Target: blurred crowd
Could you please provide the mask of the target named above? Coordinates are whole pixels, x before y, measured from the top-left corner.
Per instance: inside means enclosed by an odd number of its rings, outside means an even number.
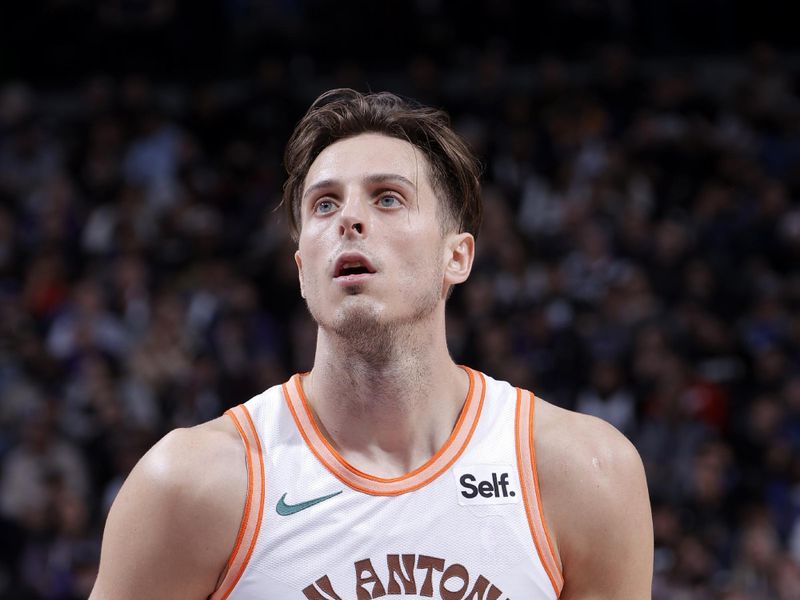
[[[249,78],[198,83],[157,83],[142,77],[95,77],[60,89],[37,90],[18,82],[0,88],[0,598],[85,599],[94,579],[104,517],[125,476],[143,453],[168,430],[203,422],[311,365],[316,331],[299,296],[286,221],[278,207],[283,179],[280,155],[293,125],[318,93],[331,87],[387,89],[445,109],[484,163],[485,216],[473,275],[450,299],[447,334],[454,359],[531,390],[556,404],[605,418],[635,442],[645,463],[652,500],[656,542],[654,599],[800,599],[800,69],[768,46],[757,46],[741,60],[641,61],[620,46],[606,45],[592,60],[568,61],[546,56],[530,64],[516,64],[502,46],[489,45],[463,62],[470,68],[446,69],[424,54],[391,72],[370,73],[349,61],[323,73],[308,59],[264,58]]]

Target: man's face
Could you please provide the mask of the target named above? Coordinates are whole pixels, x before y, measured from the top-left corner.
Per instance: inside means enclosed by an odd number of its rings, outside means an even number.
[[[437,214],[437,199],[432,188],[426,158],[409,142],[378,134],[364,134],[336,142],[324,149],[312,164],[305,179],[301,204],[301,229],[296,257],[302,293],[314,318],[320,326],[347,337],[380,327],[418,322],[432,314],[444,301],[448,286],[467,278],[453,273],[453,245],[466,244],[471,265],[472,239],[469,234],[443,234]]]

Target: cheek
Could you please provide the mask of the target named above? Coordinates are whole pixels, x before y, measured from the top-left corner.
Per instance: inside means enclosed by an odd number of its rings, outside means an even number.
[[[298,251],[302,268],[298,264],[299,276],[304,294],[304,298],[308,296],[308,290],[313,287],[318,278],[316,274],[317,264],[317,260],[313,252],[309,252],[308,248],[299,247]]]
[[[412,250],[405,254],[405,263],[406,267],[404,271],[408,279],[415,281],[419,284],[427,280],[440,277],[443,272],[442,262],[443,258],[442,251],[439,244],[419,243],[417,244],[405,242],[405,248]]]
[[[313,226],[307,225],[303,232],[298,242],[298,252],[302,260],[304,271],[309,271],[318,265],[324,244],[324,241],[318,232],[314,231]]]

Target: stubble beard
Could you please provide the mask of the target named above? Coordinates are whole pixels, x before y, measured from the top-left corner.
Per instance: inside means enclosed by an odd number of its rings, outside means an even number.
[[[346,352],[357,356],[366,363],[378,367],[385,365],[391,361],[411,358],[420,342],[419,330],[430,318],[436,309],[441,299],[440,290],[433,284],[406,300],[412,310],[394,318],[387,318],[374,303],[366,300],[362,302],[355,298],[348,298],[329,320],[307,302],[310,314],[321,330],[332,335],[342,343]],[[357,290],[352,290],[350,296],[360,295]]]

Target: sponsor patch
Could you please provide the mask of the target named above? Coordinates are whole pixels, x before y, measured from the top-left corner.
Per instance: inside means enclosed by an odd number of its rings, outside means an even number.
[[[516,469],[510,465],[499,465],[482,464],[478,465],[467,465],[454,469],[458,493],[458,501],[460,505],[513,504],[521,502],[521,494]]]

